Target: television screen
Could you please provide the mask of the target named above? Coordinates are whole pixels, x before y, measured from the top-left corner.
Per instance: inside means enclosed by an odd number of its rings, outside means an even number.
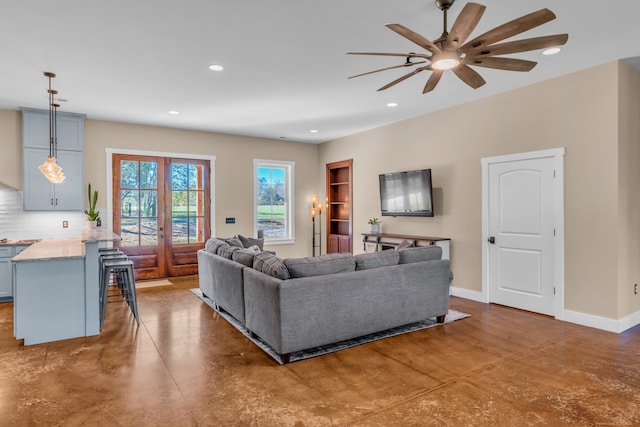
[[[379,176],[380,192],[381,212],[382,216],[418,216],[433,217],[431,170],[429,169],[420,170],[381,174]]]

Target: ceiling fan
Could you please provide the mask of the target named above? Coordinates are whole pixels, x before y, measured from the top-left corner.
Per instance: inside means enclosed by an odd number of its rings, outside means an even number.
[[[388,70],[429,63],[419,67],[382,87],[378,91],[387,89],[423,71],[432,72],[424,87],[423,94],[431,91],[436,87],[445,70],[451,70],[465,83],[475,89],[485,84],[485,80],[470,66],[474,66],[512,71],[530,71],[537,63],[533,61],[510,58],[501,58],[497,56],[565,45],[568,39],[568,34],[562,34],[532,38],[502,43],[496,43],[546,23],[556,18],[553,12],[545,8],[510,21],[466,42],[480,20],[486,8],[481,4],[470,2],[466,4],[455,21],[449,33],[447,29],[447,12],[456,0],[435,0],[436,5],[444,14],[444,29],[440,38],[430,41],[419,34],[399,24],[386,24],[385,26],[426,50],[426,53],[347,52],[354,55],[399,56],[407,58],[403,64],[375,70],[349,77],[353,78]]]

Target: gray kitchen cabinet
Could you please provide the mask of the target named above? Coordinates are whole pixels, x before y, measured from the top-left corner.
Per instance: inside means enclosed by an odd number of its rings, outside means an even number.
[[[35,210],[40,211],[78,211],[83,209],[84,203],[84,170],[83,166],[84,154],[84,120],[86,116],[81,114],[57,112],[57,163],[61,166],[66,179],[62,184],[51,184],[42,174],[38,168],[49,154],[49,118],[48,111],[22,108],[23,134],[23,207],[25,211]]]

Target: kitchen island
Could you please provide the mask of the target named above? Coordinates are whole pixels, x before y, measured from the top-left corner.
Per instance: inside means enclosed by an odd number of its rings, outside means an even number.
[[[100,334],[99,305],[99,269],[98,248],[101,243],[119,241],[121,237],[111,231],[100,229],[84,229],[80,239],[46,239],[35,243],[13,258],[14,332],[15,339],[24,339],[24,344],[28,345],[79,337],[96,335]]]

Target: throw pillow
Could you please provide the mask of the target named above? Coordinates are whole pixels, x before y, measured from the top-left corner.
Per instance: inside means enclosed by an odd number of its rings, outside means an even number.
[[[387,266],[398,265],[400,256],[398,252],[394,250],[385,250],[385,251],[361,254],[354,256],[356,264],[356,270],[363,270],[373,268],[378,268]]]
[[[288,279],[291,277],[287,268],[283,263],[281,259],[273,255],[266,252],[261,252],[256,254],[255,253],[253,264],[254,269],[268,275],[281,279]]]
[[[215,254],[217,254],[218,249],[221,244],[225,243],[224,241],[216,238],[211,238],[206,242],[205,246],[205,250],[210,253]]]
[[[240,247],[240,248],[244,248],[244,247],[240,239],[236,236],[224,240],[231,246]]]
[[[437,260],[442,259],[442,248],[438,246],[434,245],[429,245],[431,246],[414,247],[402,249],[398,251],[400,257],[399,264],[401,264],[424,261]]]
[[[237,250],[232,252],[232,260],[248,267],[253,267],[254,258],[256,254],[256,252],[246,249]]]
[[[230,246],[229,244],[224,241],[220,244],[219,244],[216,250],[216,253],[221,256],[223,251]]]
[[[261,251],[260,247],[256,245],[252,245],[247,248],[246,249],[255,253],[261,252]]]
[[[230,260],[231,260],[234,252],[242,250],[242,248],[235,246],[231,246],[229,245],[218,254]]]
[[[297,258],[288,258],[283,261],[292,278],[318,276],[350,271],[355,271],[355,261],[352,255],[347,253],[336,253],[334,254],[327,254],[315,257]]]
[[[256,247],[257,245],[261,252],[262,252],[264,243],[264,239],[259,239],[247,237],[240,235],[235,236],[241,241],[242,245],[244,248],[248,248],[255,245]]]
[[[408,248],[413,246],[413,243],[405,239],[396,247],[396,251],[397,250]]]

